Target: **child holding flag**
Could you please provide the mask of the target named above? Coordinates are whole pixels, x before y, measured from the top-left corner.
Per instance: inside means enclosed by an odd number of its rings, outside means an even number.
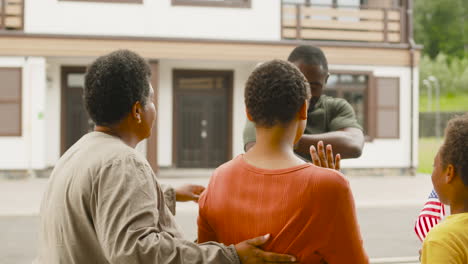
[[[432,180],[435,191],[443,204],[450,205],[451,215],[446,217],[442,222],[430,230],[423,242],[423,247],[421,257],[421,263],[425,264],[432,263],[457,264],[464,264],[468,263],[468,162],[468,113],[463,116],[450,120],[446,129],[445,139],[434,160],[434,169],[432,175]]]

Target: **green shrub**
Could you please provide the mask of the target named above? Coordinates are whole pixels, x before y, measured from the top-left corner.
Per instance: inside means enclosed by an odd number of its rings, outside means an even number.
[[[425,96],[427,93],[427,89],[423,82],[425,80],[430,76],[434,76],[438,81],[440,85],[440,92],[442,96],[454,97],[461,93],[468,94],[468,55],[462,58],[454,57],[449,57],[442,53],[439,53],[435,59],[431,60],[429,56],[425,55],[422,58],[420,64],[420,79],[419,86],[421,95]],[[436,93],[433,89],[433,95]]]

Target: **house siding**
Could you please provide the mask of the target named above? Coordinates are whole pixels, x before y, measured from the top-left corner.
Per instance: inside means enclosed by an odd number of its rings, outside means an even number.
[[[125,4],[72,1],[40,0],[29,0],[25,7],[25,32],[30,33],[86,35],[147,36],[196,38],[266,40],[280,40],[280,8],[281,0],[253,0],[251,8],[225,8],[207,7],[173,6],[170,0],[146,0],[141,4]]]

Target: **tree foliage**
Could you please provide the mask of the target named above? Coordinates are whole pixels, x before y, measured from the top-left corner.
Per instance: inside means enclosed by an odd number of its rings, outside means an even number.
[[[468,0],[414,0],[414,27],[415,41],[424,46],[423,53],[435,59],[440,51],[451,57],[466,57],[468,53]]]
[[[423,80],[427,80],[429,76],[433,76],[438,80],[440,87],[441,95],[455,96],[456,94],[463,93],[468,94],[468,56],[461,58],[455,57],[449,60],[448,56],[440,52],[433,61],[428,55],[423,55],[423,56],[420,62],[420,93],[425,96],[427,88],[424,85]]]

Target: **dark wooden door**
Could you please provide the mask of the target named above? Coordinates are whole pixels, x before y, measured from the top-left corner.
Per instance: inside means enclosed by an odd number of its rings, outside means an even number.
[[[84,79],[85,69],[84,67],[62,67],[62,154],[85,134],[93,130],[94,125],[90,119],[85,108],[83,100]]]
[[[174,145],[176,166],[188,168],[209,168],[216,167],[230,159],[231,143],[230,135],[231,125],[230,119],[231,113],[230,95],[232,84],[232,72],[185,71],[174,71],[175,95],[175,112],[175,131],[176,133]]]

